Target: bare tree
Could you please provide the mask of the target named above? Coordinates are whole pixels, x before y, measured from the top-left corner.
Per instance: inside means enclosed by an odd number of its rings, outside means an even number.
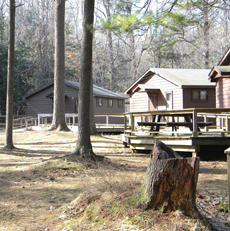
[[[15,43],[15,8],[16,8],[15,4],[15,0],[10,0],[9,5],[9,18],[8,47],[8,57],[7,78],[7,92],[6,113],[6,134],[5,145],[4,147],[8,149],[12,149],[14,148],[13,141],[13,98],[14,78],[14,69]]]
[[[83,158],[87,158],[95,160],[98,157],[94,153],[92,149],[92,145],[90,139],[90,110],[91,102],[90,104],[91,98],[90,94],[92,87],[91,89],[92,75],[92,62],[93,32],[94,10],[94,4],[95,4],[94,0],[85,0],[84,3],[83,26],[83,37],[82,44],[81,61],[81,65],[79,95],[79,107],[78,120],[79,118],[78,125],[78,138],[76,148],[73,154],[79,155]]]
[[[69,129],[66,124],[65,119],[65,30],[65,0],[55,0],[55,53],[54,76],[54,101],[53,118],[52,122],[51,129],[56,129],[59,131],[68,131]]]

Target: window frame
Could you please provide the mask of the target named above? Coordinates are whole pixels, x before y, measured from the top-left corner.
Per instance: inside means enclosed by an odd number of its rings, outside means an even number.
[[[113,107],[113,99],[108,99],[108,107],[111,108]],[[111,105],[110,103],[111,101]]]
[[[97,107],[102,107],[103,105],[103,98],[99,97],[96,98],[96,103]]]
[[[123,108],[124,106],[124,100],[120,100],[122,99],[118,100],[118,108]]]
[[[192,101],[208,101],[208,90],[206,89],[192,89]],[[197,99],[194,98],[194,92],[198,92],[198,96],[199,95]],[[206,95],[204,99],[203,98],[201,92],[206,92]]]

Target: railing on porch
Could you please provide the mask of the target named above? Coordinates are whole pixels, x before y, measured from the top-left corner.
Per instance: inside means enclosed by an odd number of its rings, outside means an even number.
[[[202,133],[203,134],[207,134],[216,133],[220,134],[224,136],[230,133],[230,126],[229,122],[230,116],[230,108],[217,108],[201,109],[193,108],[191,109],[174,110],[162,111],[155,111],[139,112],[125,113],[125,125],[124,129],[126,134],[133,135],[137,132],[143,131],[147,129],[139,128],[137,122],[141,122],[146,121],[150,122],[154,116],[161,115],[161,118],[164,118],[165,121],[169,120],[171,116],[178,121],[182,121],[182,117],[187,114],[191,115],[192,128],[191,135],[193,137],[198,137],[201,133],[198,129],[198,124],[197,126],[198,121],[207,122],[211,120],[214,121],[213,126],[206,126]],[[178,131],[170,131],[171,134],[174,133],[177,135],[179,134],[183,135],[183,131],[179,129]],[[153,135],[157,133],[162,134],[167,132],[159,130],[158,132],[152,132]],[[148,128],[147,133],[151,133]]]
[[[113,125],[117,123],[111,123],[112,118],[113,119],[117,120],[115,119],[121,118],[123,122],[122,123],[118,123],[124,125],[124,114],[94,114],[95,118],[96,119],[100,117],[101,117],[104,122],[96,122],[96,124],[101,125]],[[67,113],[65,114],[66,122],[68,125],[72,125],[74,126],[78,124],[78,114],[72,113]],[[53,114],[38,114],[38,126],[42,124],[49,124],[51,121]]]

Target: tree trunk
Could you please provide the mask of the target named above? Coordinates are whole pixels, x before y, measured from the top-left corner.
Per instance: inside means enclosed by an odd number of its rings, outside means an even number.
[[[85,0],[84,5],[83,28],[82,48],[81,59],[81,68],[79,86],[79,101],[78,124],[78,136],[77,145],[75,150],[73,154],[79,155],[83,158],[87,158],[95,160],[98,158],[93,152],[90,137],[90,97],[90,93],[92,84],[92,53],[93,31],[94,9],[94,0]]]
[[[7,78],[7,92],[6,113],[6,131],[5,148],[12,149],[14,148],[13,141],[13,98],[14,78],[14,55],[15,47],[14,49],[15,43],[15,0],[10,0],[9,11],[9,22],[8,43],[8,57]]]
[[[203,1],[203,18],[204,27],[203,25],[204,41],[204,69],[209,69],[209,31],[210,27],[209,18],[209,2],[207,1]]]
[[[94,112],[94,104],[93,89],[93,79],[91,76],[90,87],[90,135],[98,135],[98,134],[95,123]]]
[[[55,0],[55,53],[54,76],[54,101],[53,118],[52,122],[51,129],[56,129],[59,131],[69,131],[69,129],[66,124],[65,119],[65,28],[65,0]]]
[[[182,158],[174,151],[159,140],[155,140],[155,143],[152,151],[150,160],[143,185],[138,193],[135,198],[135,202],[141,207],[145,209],[158,209],[163,212],[170,211],[181,210],[187,215],[189,215],[193,218],[200,218],[200,215],[197,209],[195,200],[196,198],[196,189],[198,177],[199,163],[199,158]]]

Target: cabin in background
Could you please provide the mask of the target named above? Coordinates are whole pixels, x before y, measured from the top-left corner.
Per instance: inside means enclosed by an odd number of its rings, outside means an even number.
[[[229,92],[230,86],[230,47],[226,53],[225,53],[223,57],[217,65],[218,66],[214,66],[209,74],[209,78],[211,82],[215,82],[216,84],[216,107],[219,108],[230,108],[230,90]]]
[[[208,77],[209,70],[199,69],[175,69],[155,68],[151,68],[147,71],[127,89],[125,93],[130,96],[130,112],[164,110],[169,110],[173,109],[178,110],[188,108],[216,108],[215,99],[215,83],[209,82]]]
[[[127,97],[110,91],[94,85],[93,87],[94,103],[94,114],[123,114],[125,110],[125,100]],[[27,95],[24,97],[27,101],[27,116],[37,117],[39,113],[40,114],[53,114],[53,99],[54,83],[50,83],[49,85],[43,86]],[[65,81],[65,113],[78,113],[78,101],[79,83],[69,81]],[[115,123],[123,122],[123,118],[115,118],[109,123]],[[103,123],[106,121],[99,121],[106,118],[95,118],[95,123]]]

